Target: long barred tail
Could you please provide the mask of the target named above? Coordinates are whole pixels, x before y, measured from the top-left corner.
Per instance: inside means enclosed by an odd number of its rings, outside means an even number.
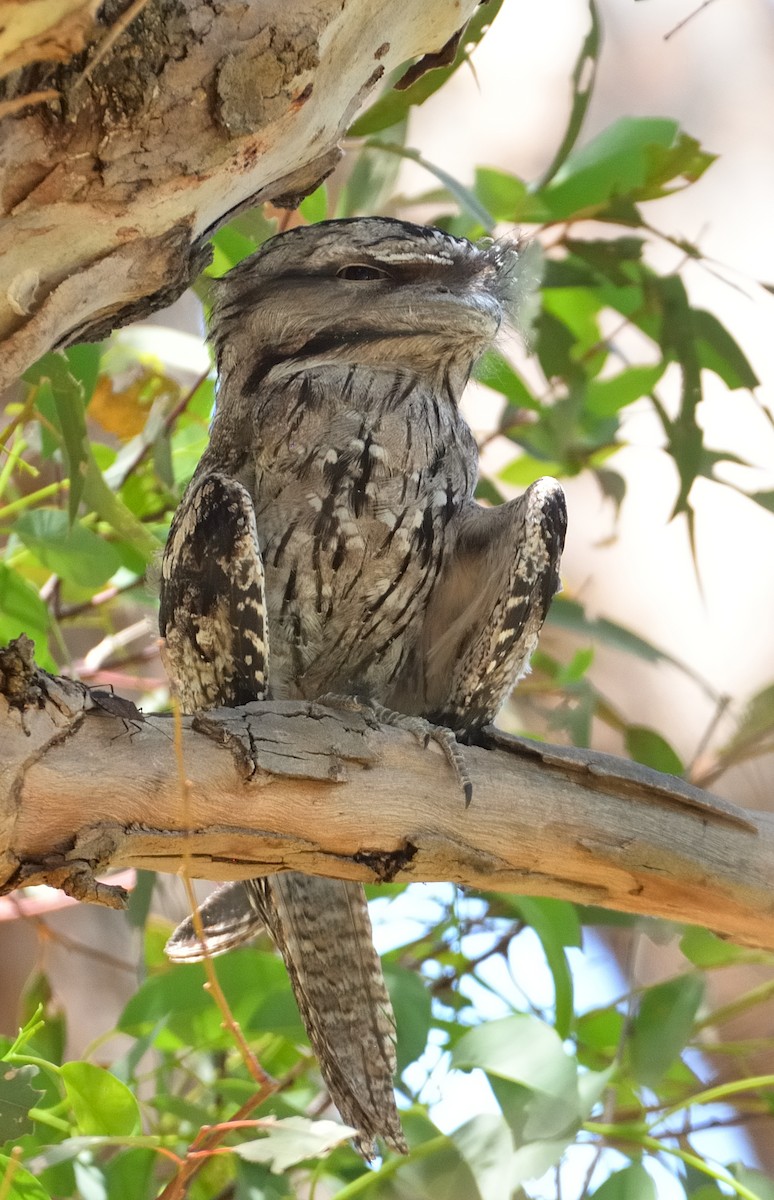
[[[226,885],[212,894],[199,911],[209,953],[219,954],[243,942],[266,925],[285,961],[299,1008],[326,1085],[343,1120],[357,1130],[356,1145],[366,1159],[375,1156],[377,1136],[398,1152],[407,1151],[395,1103],[392,1079],[396,1068],[394,1016],[374,944],[364,890],[359,884],[286,873],[267,879],[256,879]],[[190,917],[172,934],[166,953],[175,961],[199,961],[203,952]]]

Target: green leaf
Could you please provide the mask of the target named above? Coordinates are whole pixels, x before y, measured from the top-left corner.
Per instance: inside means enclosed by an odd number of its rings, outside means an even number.
[[[33,1130],[33,1122],[27,1113],[39,1103],[43,1090],[32,1086],[32,1080],[40,1073],[35,1065],[14,1066],[6,1063],[0,1073],[0,1144],[15,1139]]]
[[[510,1103],[515,1095],[520,1106],[519,1094],[526,1089],[534,1094],[526,1100],[527,1108],[521,1129],[524,1139],[531,1141],[541,1137],[551,1138],[563,1133],[578,1119],[580,1108],[577,1080],[577,1064],[564,1050],[561,1039],[555,1030],[545,1023],[530,1015],[521,1014],[501,1020],[488,1022],[466,1032],[452,1050],[451,1066],[462,1069],[480,1068],[485,1071],[499,1100],[498,1083],[500,1079],[518,1085],[519,1093],[505,1088],[502,1093]]]
[[[392,143],[375,140],[366,144],[369,148],[410,160],[415,162],[437,178],[456,201],[463,212],[469,215],[476,224],[485,232],[491,231],[496,223],[494,218],[479,201],[474,193],[442,168],[428,161],[417,150]]]
[[[479,1197],[483,1200],[500,1200],[512,1196],[517,1180],[512,1177],[511,1170],[513,1155],[513,1139],[510,1128],[503,1118],[493,1114],[480,1114],[460,1126],[450,1135],[450,1139],[468,1166],[475,1180]]]
[[[574,66],[571,78],[573,92],[572,103],[565,133],[553,159],[541,179],[539,185],[542,189],[552,180],[566,161],[576,143],[584,121],[594,88],[601,45],[601,30],[595,0],[589,0],[590,27],[582,45]]]
[[[722,752],[724,756],[739,748],[759,741],[770,733],[774,728],[774,683],[763,688],[750,699],[740,719],[734,734],[724,747]]]
[[[547,461],[526,453],[520,455],[510,463],[498,472],[498,479],[521,488],[525,488],[545,475],[560,476],[564,474],[563,465],[557,461]]]
[[[649,662],[663,662],[675,667],[692,680],[717,703],[719,696],[708,684],[687,665],[619,624],[603,618],[588,618],[582,605],[577,601],[559,596],[554,599],[549,612],[548,623],[573,633],[592,638],[604,645]]]
[[[68,581],[85,588],[96,589],[105,583],[120,567],[121,560],[115,548],[78,520],[71,524],[63,510],[43,507],[21,513],[15,523],[15,531],[22,542],[46,568]]]
[[[154,1171],[158,1156],[152,1148],[128,1147],[108,1160],[100,1160],[107,1191],[106,1200],[150,1200],[158,1191],[154,1177]]]
[[[541,406],[540,401],[531,393],[522,379],[502,355],[495,351],[489,349],[475,366],[474,374],[476,381],[505,396],[509,404],[517,408],[540,412]]]
[[[290,1117],[273,1122],[265,1137],[240,1144],[234,1148],[234,1153],[247,1161],[266,1163],[272,1171],[278,1174],[307,1159],[324,1155],[353,1136],[357,1132],[353,1128],[328,1120],[313,1121],[303,1117]]]
[[[416,972],[385,961],[383,968],[395,1015],[398,1070],[402,1071],[411,1063],[418,1059],[425,1050],[431,1022],[431,999],[430,994],[422,979]]]
[[[140,1132],[140,1115],[137,1101],[128,1087],[104,1068],[85,1062],[67,1062],[61,1068],[61,1076],[77,1122],[79,1134],[90,1136],[130,1136]]]
[[[260,1164],[237,1159],[236,1166],[236,1189],[234,1193],[234,1200],[296,1200],[298,1194],[289,1180],[272,1175],[270,1171]]]
[[[381,154],[373,149],[373,145],[383,140],[404,146],[409,122],[405,121],[398,126],[393,127],[386,135],[377,134],[369,139],[368,145],[362,147],[356,158],[354,166],[340,194],[336,209],[336,217],[346,217],[377,212],[389,207],[390,201],[395,192],[397,180],[402,164],[398,156]]]
[[[212,236],[213,257],[212,262],[207,270],[207,274],[218,279],[245,258],[254,253],[257,248],[255,241],[227,225]]]
[[[325,220],[328,215],[328,192],[324,182],[317,189],[302,200],[299,206],[299,211],[307,223],[312,224]]]
[[[642,397],[648,396],[664,373],[667,364],[662,362],[654,366],[639,366],[629,368],[610,378],[589,380],[586,389],[585,407],[596,416],[610,416]]]
[[[537,224],[547,219],[550,214],[547,209],[529,190],[525,182],[520,178],[495,168],[477,167],[474,176],[474,193],[481,204],[497,220],[516,224],[523,223]]]
[[[544,314],[548,314],[560,321],[573,336],[571,354],[573,363],[597,347],[602,339],[599,323],[600,307],[599,299],[586,288],[564,287],[554,287],[543,291],[543,306]]]
[[[593,1200],[657,1200],[657,1193],[654,1181],[642,1165],[638,1164],[632,1164],[610,1175],[593,1194]]]
[[[573,1020],[573,980],[565,950],[567,946],[580,947],[582,943],[582,933],[576,910],[571,903],[557,899],[530,897],[519,897],[514,905],[524,921],[534,929],[541,943],[554,984],[555,998],[555,1028],[560,1037],[565,1038],[569,1035]]]
[[[745,388],[753,389],[759,385],[759,381],[744,353],[728,331],[713,314],[704,310],[693,310],[694,328],[700,364],[704,368],[713,371],[731,389]]]
[[[146,979],[125,1007],[118,1023],[118,1029],[139,1038],[155,1032],[155,1044],[166,1051],[192,1045],[205,1049],[230,1046],[232,1036],[223,1028],[219,1011],[204,987],[206,976],[200,964],[176,966]],[[303,1037],[303,1031],[282,961],[277,955],[250,948],[236,951],[220,959],[217,965],[219,981],[233,1013],[245,1032],[270,1030],[290,1038]]]
[[[67,348],[64,352],[70,375],[81,388],[84,404],[88,405],[94,391],[99,375],[103,348],[100,343],[80,343]]]
[[[619,208],[610,214],[618,219],[631,219],[631,212],[620,205],[621,199],[630,202],[653,199],[665,194],[665,185],[671,181],[698,178],[714,159],[702,151],[695,140],[680,132],[677,122],[668,119],[623,117],[603,131],[582,148],[570,154],[549,184],[537,192],[537,196],[548,208],[554,220],[606,209],[619,202]]]
[[[769,512],[774,512],[774,491],[761,491],[752,493],[745,493],[749,498]]]
[[[49,1193],[38,1180],[23,1167],[18,1165],[18,1160],[12,1160],[8,1156],[0,1154],[0,1192],[5,1200],[50,1200]],[[10,1177],[10,1186],[5,1185]]]
[[[464,31],[452,63],[447,66],[434,69],[426,73],[407,88],[397,91],[392,88],[386,92],[357,119],[349,130],[349,137],[364,137],[396,125],[407,119],[410,108],[421,104],[441,87],[469,56],[472,49],[483,37],[502,6],[503,0],[488,0],[487,4],[478,7]]]
[[[748,1167],[738,1162],[730,1165],[730,1170],[735,1179],[755,1195],[760,1200],[774,1200],[774,1181],[758,1170]]]
[[[680,1055],[692,1033],[696,1015],[704,995],[704,983],[698,975],[688,974],[647,989],[641,1000],[639,1010],[633,1024],[630,1046],[632,1067],[635,1077],[646,1086],[657,1087],[670,1067]]]
[[[108,486],[96,461],[87,435],[82,386],[69,374],[67,359],[60,353],[50,353],[45,356],[26,373],[24,379],[37,387],[36,405],[57,428],[68,468],[69,482],[68,512],[72,522],[82,500],[140,553],[147,564],[155,556],[160,546]],[[48,411],[49,401],[54,410]]]
[[[31,1051],[39,1058],[45,1058],[48,1062],[62,1063],[67,1032],[65,1015],[53,993],[48,976],[42,970],[36,970],[29,976],[22,990],[19,1005],[19,1020],[25,1025],[33,1024],[37,1025],[42,1014],[44,1019],[42,1027],[35,1029],[29,1043]]]
[[[5,618],[9,628],[15,629],[6,640],[25,632],[35,640],[40,639],[44,647],[50,621],[48,609],[39,596],[37,590],[12,567],[0,562],[0,614]]]
[[[599,1053],[606,1060],[612,1060],[616,1053],[620,1043],[624,1020],[623,1015],[614,1008],[610,1008],[593,1010],[580,1016],[577,1021],[576,1034],[579,1045]]]
[[[702,969],[723,966],[733,963],[746,961],[754,952],[723,939],[705,928],[693,926],[685,930],[680,942],[680,950],[692,964]]]
[[[663,736],[654,730],[641,726],[632,725],[626,728],[625,741],[627,751],[632,759],[667,774],[682,776],[686,769],[679,756]]]
[[[75,519],[83,492],[86,464],[89,457],[88,435],[86,430],[84,388],[70,373],[68,361],[62,353],[50,352],[42,357],[24,376],[26,381],[39,386],[47,381],[50,387],[50,396],[54,406],[56,423],[59,432],[69,478],[68,513],[71,523]]]

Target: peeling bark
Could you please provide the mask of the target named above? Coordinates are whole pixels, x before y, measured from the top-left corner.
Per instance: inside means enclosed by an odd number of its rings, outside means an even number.
[[[109,867],[135,867],[175,873],[184,865],[192,876],[224,881],[288,869],[366,882],[447,880],[478,888],[544,895],[707,926],[742,943],[774,949],[774,816],[743,811],[683,782],[611,756],[550,746],[492,733],[492,748],[464,749],[474,786],[473,804],[467,810],[440,749],[392,728],[374,729],[359,716],[301,702],[269,702],[183,719],[180,746],[186,779],[180,778],[174,722],[168,716],[138,717],[74,682],[50,676],[34,667],[30,640],[21,638],[0,656],[0,894],[29,883],[48,883],[82,899],[120,906],[125,895],[95,877]]]
[[[409,58],[440,51],[475,9],[476,0],[412,0],[388,6],[371,0],[260,0],[247,4],[239,0],[108,0],[100,6],[81,0],[48,0],[18,5],[0,0],[0,241],[0,386],[9,383],[48,348],[97,337],[176,298],[206,262],[205,237],[241,208],[269,199],[291,205],[318,185],[339,158],[338,140],[381,79]]]

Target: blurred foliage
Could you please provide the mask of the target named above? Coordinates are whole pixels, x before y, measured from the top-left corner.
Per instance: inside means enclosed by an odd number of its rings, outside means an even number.
[[[675,1192],[697,1199],[774,1197],[774,1184],[747,1166],[719,1161],[695,1144],[701,1130],[774,1114],[774,1076],[745,1077],[750,1045],[725,1040],[721,1021],[774,997],[771,979],[716,1013],[707,1008],[706,975],[747,963],[774,966],[774,957],[740,949],[699,928],[683,933],[684,972],[595,1008],[577,1004],[574,977],[585,928],[631,920],[554,900],[496,895],[435,901],[418,937],[405,937],[383,959],[398,1023],[399,1092],[411,1154],[366,1169],[347,1142],[347,1129],[320,1115],[321,1087],[283,967],[268,946],[236,951],[216,965],[228,1008],[268,1074],[261,1084],[241,1054],[199,966],[170,967],[161,951],[167,931],[148,911],[148,880],[129,918],[143,928],[141,984],[117,1023],[130,1047],[117,1062],[63,1061],[66,1027],[45,974],[34,975],[23,995],[19,1037],[0,1041],[0,1198],[10,1200],[56,1197],[275,1200],[298,1195],[414,1200],[489,1200],[556,1193],[559,1184],[533,1181],[561,1168],[563,1195],[652,1200],[658,1190],[645,1164],[657,1160],[673,1171]],[[464,62],[500,6],[493,0],[480,8],[452,63],[380,98],[353,126],[348,172],[334,194],[323,188],[305,200],[293,221],[422,207],[441,228],[472,239],[530,225],[539,251],[524,258],[539,285],[526,336],[533,355],[519,364],[500,351],[486,355],[476,378],[500,403],[496,436],[508,440],[514,453],[496,477],[482,477],[479,496],[492,503],[543,474],[592,476],[617,512],[626,494],[615,464],[633,407],[654,413],[679,481],[673,514],[693,527],[692,493],[700,478],[717,482],[720,463],[746,464],[727,449],[707,445],[699,414],[708,373],[752,405],[757,380],[742,350],[714,315],[692,305],[681,271],[702,258],[699,247],[655,231],[659,199],[698,181],[714,159],[670,119],[626,118],[579,146],[600,45],[596,12],[572,73],[570,117],[550,166],[538,182],[483,165],[470,185],[452,178],[407,143],[411,113]],[[74,347],[41,359],[6,405],[0,464],[0,643],[27,632],[43,666],[137,693],[148,707],[167,698],[153,633],[156,596],[153,568],[173,511],[204,447],[215,398],[213,375],[205,366],[193,384],[121,333],[105,344]],[[630,725],[592,682],[595,646],[685,672],[721,710],[725,701],[685,666],[638,634],[604,617],[589,617],[578,597],[564,596],[553,605],[548,627],[571,637],[577,648],[562,662],[541,648],[519,693],[520,714],[531,730],[587,744],[596,720],[616,730],[630,756],[666,772],[687,770],[664,732]],[[705,780],[774,748],[774,684],[749,700],[730,739],[716,750]],[[447,1069],[486,1081],[490,1107],[446,1134],[434,1123],[432,1102]],[[211,275],[221,275],[290,218],[268,210],[242,216],[215,235]],[[542,1005],[518,991],[518,961],[525,938],[544,961],[552,998]],[[700,1077],[707,1042],[738,1065],[737,1078],[707,1088]],[[397,200],[397,170],[406,158],[428,169],[433,190]],[[649,248],[657,241],[674,248],[675,268],[665,273],[650,265]],[[749,491],[749,502],[772,511],[774,493]],[[398,905],[401,888],[382,888],[382,906]]]

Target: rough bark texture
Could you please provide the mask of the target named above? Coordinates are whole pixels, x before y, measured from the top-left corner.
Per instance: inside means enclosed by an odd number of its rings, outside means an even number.
[[[205,236],[241,207],[263,200],[291,203],[313,189],[333,167],[339,155],[337,141],[383,77],[407,59],[440,49],[475,9],[475,0],[414,0],[388,5],[371,0],[222,0],[133,0],[108,0],[100,6],[83,0],[47,0],[34,4],[0,3],[0,257],[0,386],[9,383],[45,350],[80,339],[93,339],[176,298],[206,261]]]
[[[180,750],[186,781],[182,781],[172,719],[134,715],[131,704],[102,694],[96,701],[84,686],[40,673],[31,661],[31,643],[22,638],[0,656],[0,893],[28,883],[50,883],[82,898],[121,905],[121,894],[94,880],[95,872],[126,865],[175,873],[184,862],[193,876],[224,880],[289,869],[361,881],[448,880],[475,887],[552,896],[708,926],[745,944],[774,948],[774,818],[769,814],[743,812],[680,781],[612,757],[496,736],[494,748],[464,750],[476,791],[467,811],[440,751],[396,730],[371,728],[362,718],[299,702],[265,703],[184,719]]]

